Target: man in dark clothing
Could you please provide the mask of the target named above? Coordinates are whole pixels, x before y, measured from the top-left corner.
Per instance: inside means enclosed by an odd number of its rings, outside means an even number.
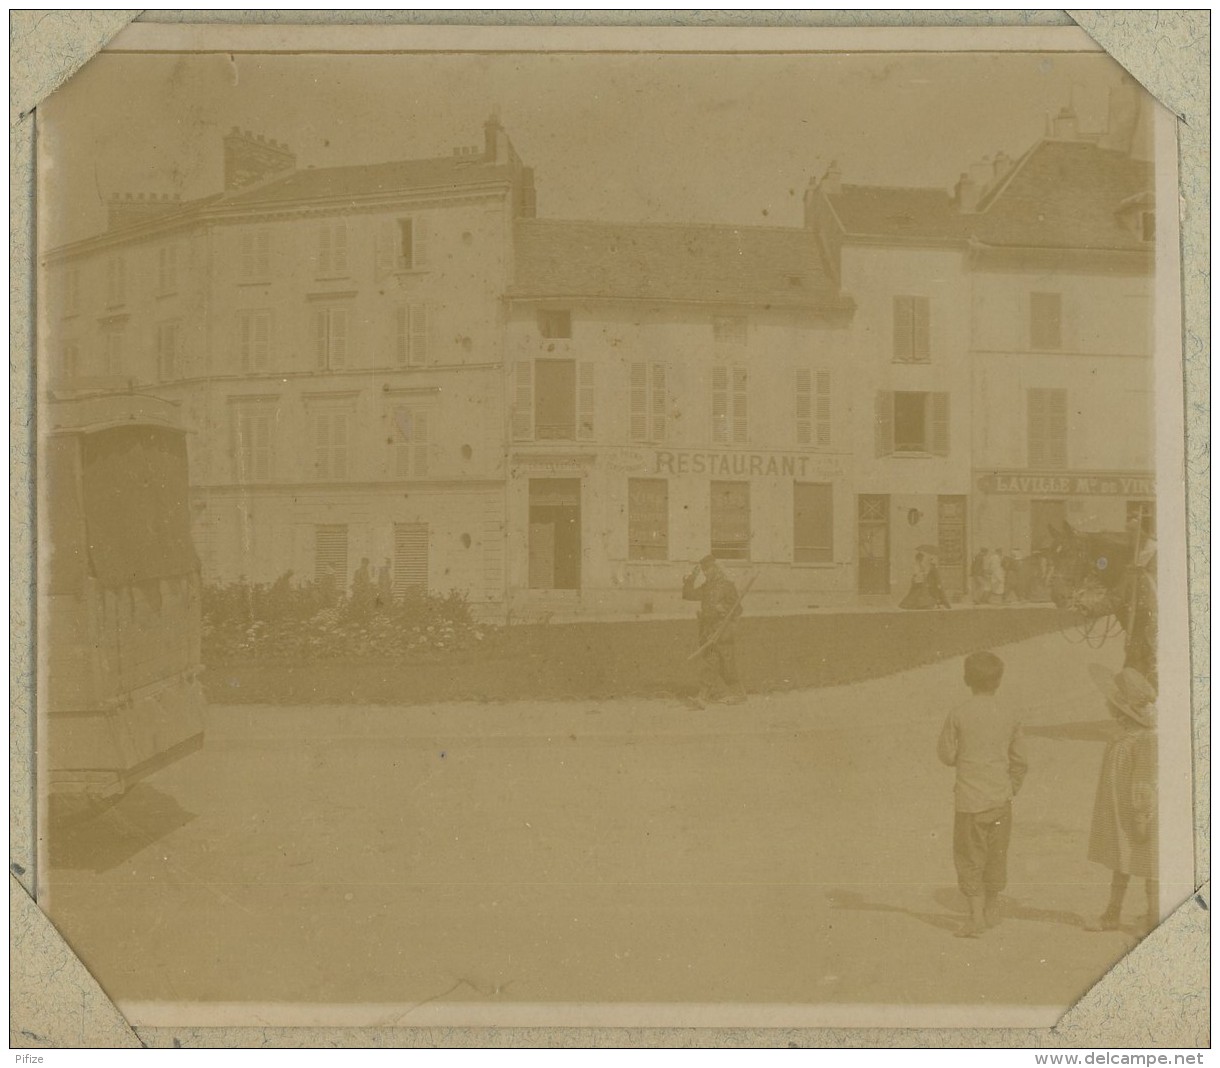
[[[698,620],[699,645],[708,645],[702,652],[703,680],[699,698],[700,703],[721,691],[726,691],[728,703],[740,703],[743,699],[735,664],[734,621],[740,613],[738,592],[734,584],[722,570],[713,556],[709,555],[702,559],[697,567],[683,579],[683,599],[700,601]],[[696,586],[701,572],[704,581]]]

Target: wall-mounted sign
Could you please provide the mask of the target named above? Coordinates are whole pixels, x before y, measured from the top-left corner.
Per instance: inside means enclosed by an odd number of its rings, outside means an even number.
[[[1132,473],[1086,473],[1021,471],[1017,472],[997,472],[980,477],[976,483],[980,491],[991,494],[1057,497],[1074,496],[1120,496],[1134,498],[1151,498],[1155,496],[1155,478],[1151,475]]]
[[[839,458],[802,454],[771,454],[740,452],[698,452],[682,450],[660,450],[655,453],[654,473],[678,475],[687,474],[717,477],[790,477],[802,479],[813,477],[829,478],[843,474]]]

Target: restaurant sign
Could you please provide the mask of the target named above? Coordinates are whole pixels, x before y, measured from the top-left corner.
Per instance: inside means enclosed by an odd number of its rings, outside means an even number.
[[[802,479],[812,477],[830,478],[842,474],[841,462],[835,457],[800,454],[771,454],[744,452],[706,452],[679,450],[660,450],[655,453],[654,474],[686,474],[722,477],[778,476]]]
[[[979,477],[977,485],[982,492],[992,494],[1060,497],[1071,496],[1118,496],[1136,498],[1151,498],[1155,496],[1155,478],[1151,475],[1110,473],[1104,474],[1079,474],[1056,472],[1019,471],[1015,472],[997,472]]]

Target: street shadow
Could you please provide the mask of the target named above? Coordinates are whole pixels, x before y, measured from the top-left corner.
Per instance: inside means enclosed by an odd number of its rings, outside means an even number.
[[[830,892],[827,896],[832,909],[871,912],[884,912],[904,914],[932,927],[948,931],[956,931],[967,911],[964,898],[956,888],[940,888],[933,893],[934,901],[948,912],[928,912],[895,905],[868,901],[859,892],[838,890]],[[1001,895],[1001,914],[1004,919],[1053,924],[1084,928],[1085,920],[1077,914],[1061,910],[1039,909]]]
[[[1113,720],[1097,720],[1041,726],[1024,726],[1024,732],[1027,736],[1045,738],[1061,741],[1093,742],[1105,742],[1110,740],[1114,731]]]
[[[143,849],[195,819],[196,814],[182,808],[174,798],[145,783],[138,783],[114,804],[92,813],[52,815],[48,828],[48,860],[52,868],[101,874],[128,860]]]

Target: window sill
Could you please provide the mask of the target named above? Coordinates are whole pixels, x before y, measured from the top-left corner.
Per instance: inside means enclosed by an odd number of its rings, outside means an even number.
[[[927,451],[902,450],[902,451],[897,450],[890,454],[885,458],[900,459],[921,459],[944,458]]]
[[[891,363],[897,365],[906,365],[927,366],[933,364],[931,358],[922,358],[918,359],[914,358],[892,357]]]
[[[264,279],[252,279],[238,280],[235,284],[240,287],[249,287],[270,285],[272,280],[269,277]]]

